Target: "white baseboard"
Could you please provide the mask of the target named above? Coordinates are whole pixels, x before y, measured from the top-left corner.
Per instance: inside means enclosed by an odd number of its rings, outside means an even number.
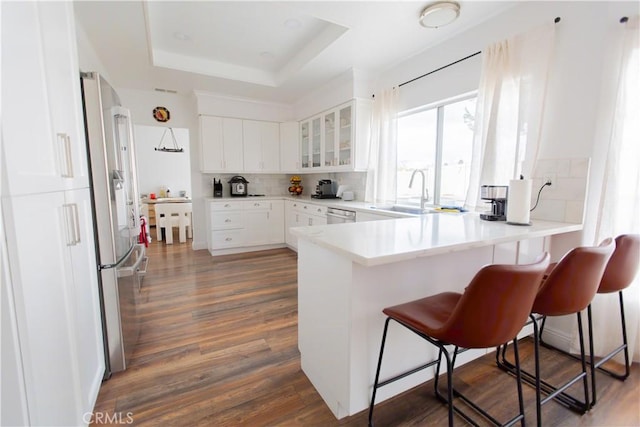
[[[569,352],[571,347],[572,336],[564,331],[550,327],[547,324],[544,329],[544,342],[552,345],[564,351]]]
[[[260,251],[272,249],[284,248],[288,247],[283,243],[281,244],[275,244],[256,246],[246,247],[242,247],[226,249],[214,250],[209,250],[212,256],[226,255],[250,252]]]
[[[195,239],[192,243],[192,249],[195,250],[201,250],[209,248],[206,241],[195,241]]]

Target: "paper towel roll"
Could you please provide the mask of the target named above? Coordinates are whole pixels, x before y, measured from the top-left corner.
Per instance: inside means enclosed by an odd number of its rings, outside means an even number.
[[[526,179],[510,180],[507,203],[507,217],[506,219],[508,223],[520,225],[530,225],[530,207],[532,184],[531,180]]]

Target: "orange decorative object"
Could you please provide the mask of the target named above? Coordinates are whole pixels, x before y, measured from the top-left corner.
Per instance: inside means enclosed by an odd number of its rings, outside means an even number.
[[[170,117],[170,113],[168,109],[164,107],[160,106],[157,107],[153,109],[153,117],[159,122],[165,122],[169,121]]]
[[[301,184],[302,180],[301,180],[300,176],[292,176],[290,180],[291,185],[288,189],[291,195],[301,195],[303,191],[303,187]]]

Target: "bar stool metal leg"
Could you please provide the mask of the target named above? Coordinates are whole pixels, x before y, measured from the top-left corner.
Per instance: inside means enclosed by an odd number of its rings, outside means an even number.
[[[375,379],[373,387],[372,396],[369,411],[368,419],[368,423],[369,427],[373,427],[373,413],[375,402],[376,393],[379,386],[379,378],[384,349],[389,322],[392,319],[388,317],[385,322],[383,334],[377,367]]]
[[[596,371],[597,370],[619,380],[624,381],[630,375],[630,361],[628,351],[628,346],[624,308],[624,303],[622,291],[618,291],[621,321],[621,327],[623,344],[616,348],[596,362],[595,361],[593,342],[593,326],[591,305],[587,307],[588,327],[588,335],[590,346],[590,357],[587,363],[590,367],[591,375],[591,385],[592,399],[590,403],[590,407],[594,406],[597,400]],[[624,373],[620,374],[602,366],[620,352],[624,353]],[[544,327],[546,318],[545,316],[540,331],[540,344],[545,347],[560,352],[579,361],[580,357],[576,355],[558,348],[544,341],[543,338]]]

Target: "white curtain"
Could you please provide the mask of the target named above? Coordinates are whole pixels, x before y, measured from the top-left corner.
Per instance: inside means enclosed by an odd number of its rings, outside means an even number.
[[[640,55],[640,46],[639,17],[635,16],[624,25],[622,45],[622,56],[619,77],[616,103],[608,152],[607,163],[602,191],[596,234],[596,242],[600,241],[607,237],[614,237],[620,234],[640,233]],[[618,295],[614,294],[597,295],[592,305],[594,320],[594,353],[600,357],[621,344]],[[640,277],[636,277],[634,283],[624,291],[625,309],[629,351],[635,361],[640,361]],[[622,362],[622,353],[615,359]]]
[[[394,203],[396,198],[396,185],[397,179],[396,174],[397,152],[397,123],[399,91],[397,87],[383,91],[375,96],[371,126],[371,136],[369,154],[365,201],[375,203]]]
[[[479,198],[480,185],[507,185],[510,180],[522,174],[530,178],[538,148],[546,91],[548,70],[552,59],[555,36],[555,24],[551,23],[520,35],[493,44],[483,50],[483,62],[476,111],[472,158],[469,187],[464,205],[471,209],[481,205]]]

